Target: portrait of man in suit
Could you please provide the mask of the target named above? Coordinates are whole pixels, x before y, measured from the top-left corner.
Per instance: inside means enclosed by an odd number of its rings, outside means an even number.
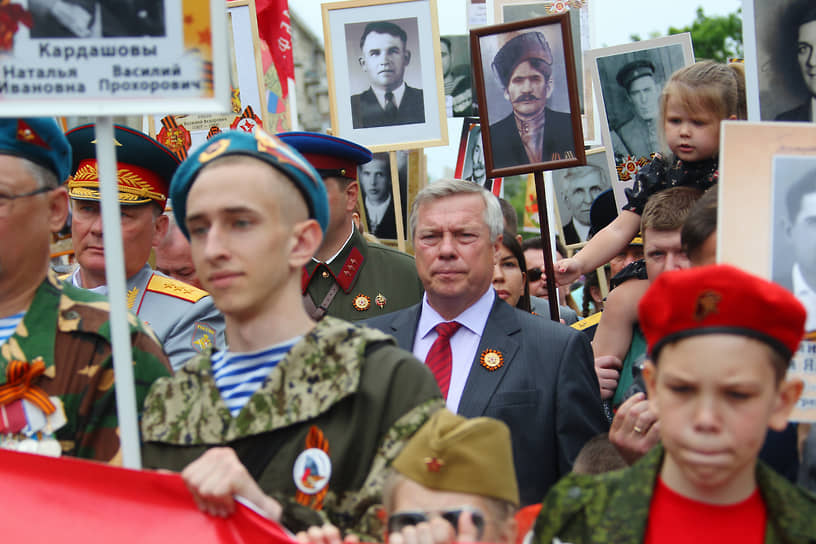
[[[425,122],[423,90],[408,86],[405,81],[405,71],[412,58],[411,52],[407,48],[407,34],[399,25],[388,21],[376,21],[366,25],[360,39],[360,55],[358,59],[359,66],[368,78],[369,88],[362,92],[351,96],[351,110],[353,129],[410,124],[420,124]]]
[[[395,337],[400,346],[411,351],[433,371],[449,409],[466,417],[490,416],[501,420],[509,426],[522,505],[539,502],[553,484],[570,470],[575,456],[588,439],[607,430],[590,345],[584,334],[536,315],[512,307],[497,296],[492,286],[493,269],[500,247],[504,221],[498,199],[478,184],[463,180],[443,179],[430,184],[419,192],[413,204],[409,224],[413,236],[418,274],[426,292],[420,304],[365,322]]]
[[[537,30],[519,34],[508,40],[495,55],[491,67],[498,78],[505,98],[512,107],[512,112],[496,123],[490,125],[490,141],[494,168],[500,168],[574,158],[575,148],[571,118],[569,113],[556,111],[546,106],[555,88],[552,76],[553,54],[545,35]]]
[[[59,38],[80,37],[78,38],[161,36],[165,36],[164,0],[29,0],[29,6],[34,22],[31,32],[31,38]]]
[[[568,245],[587,241],[591,225],[590,212],[593,203],[599,194],[611,186],[604,168],[594,164],[588,163],[589,165],[553,171],[553,181],[557,191],[564,204],[564,209],[570,213],[561,217],[564,236],[564,242]]]
[[[812,2],[799,1],[794,3],[788,10],[785,16],[787,28],[796,30],[792,32],[786,32],[780,37],[787,42],[784,53],[788,58],[789,63],[795,57],[801,81],[809,94],[807,100],[793,108],[777,115],[775,119],[779,121],[800,121],[811,122],[815,119],[814,115],[816,102],[816,5]]]

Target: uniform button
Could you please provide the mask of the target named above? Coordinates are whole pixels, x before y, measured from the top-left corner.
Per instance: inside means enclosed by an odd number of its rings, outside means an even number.
[[[576,499],[580,497],[582,493],[581,488],[577,486],[573,486],[575,487],[570,488],[567,493],[568,497],[572,499]]]
[[[329,277],[329,273],[327,271],[323,271],[322,273],[322,277],[325,279]]]

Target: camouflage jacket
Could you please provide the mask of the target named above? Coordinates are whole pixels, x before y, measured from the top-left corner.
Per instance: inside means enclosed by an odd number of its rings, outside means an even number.
[[[61,397],[68,423],[56,432],[64,454],[120,464],[120,453],[110,336],[109,305],[105,297],[61,283],[52,271],[36,291],[33,301],[12,336],[0,348],[0,383],[6,383],[6,368],[11,360],[34,361],[42,358],[47,371],[34,383],[49,395]],[[136,397],[139,408],[156,378],[170,375],[169,363],[155,337],[137,318],[129,314]]]
[[[392,338],[378,332],[327,316],[299,341],[267,377],[236,418],[232,417],[213,379],[209,355],[196,356],[170,378],[157,381],[146,400],[142,425],[144,466],[180,470],[211,447],[227,445],[233,448],[263,490],[284,504],[284,523],[294,531],[329,520],[337,526],[381,541],[383,535],[380,502],[385,470],[417,429],[443,404],[438,387],[429,370],[409,353],[396,347]],[[306,495],[297,489],[293,472],[296,459],[305,450],[315,446],[314,435],[322,437],[320,448],[329,453],[331,473],[325,496]]]
[[[645,535],[652,495],[663,458],[663,446],[656,446],[646,456],[629,468],[597,476],[572,474],[562,479],[547,495],[535,525],[533,539],[534,544],[613,542],[617,544],[641,543]],[[812,543],[816,537],[816,496],[791,484],[761,462],[757,464],[756,475],[760,492],[767,508],[766,543]]]

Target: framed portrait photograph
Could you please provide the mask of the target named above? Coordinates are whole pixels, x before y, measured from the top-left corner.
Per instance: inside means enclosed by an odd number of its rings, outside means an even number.
[[[552,171],[552,175],[558,215],[560,220],[557,224],[561,238],[568,247],[585,243],[589,239],[591,225],[590,212],[593,202],[604,191],[612,187],[607,160],[605,148],[597,148],[586,151],[587,165]]]
[[[224,18],[224,0],[202,0],[198,2],[182,2],[166,0],[145,0],[137,2],[110,1],[106,2],[67,0],[23,0],[13,3],[3,2],[3,30],[0,44],[0,114],[7,116],[78,116],[93,115],[128,116],[184,109],[196,113],[212,113],[226,110],[229,102],[228,72]]]
[[[471,181],[478,183],[492,192],[496,186],[500,186],[503,178],[487,178],[486,173],[480,122],[478,117],[467,117],[463,123],[456,165],[454,172],[454,178]]]
[[[816,98],[816,19],[816,4],[808,0],[777,0],[771,3],[758,0],[743,0],[743,32],[745,48],[746,90],[748,102],[748,115],[750,121],[800,121],[811,122],[815,120],[813,103]]]
[[[475,100],[475,93],[473,89],[470,44],[469,35],[447,35],[440,37],[440,45],[446,113],[448,117],[465,117],[478,115],[478,105]]]
[[[440,40],[437,21],[436,0],[351,0],[324,4],[322,8],[332,128],[335,135],[355,141],[375,152],[447,145],[447,127],[443,86]]]
[[[481,126],[489,129],[482,131],[487,177],[499,177],[581,165],[585,163],[580,107],[568,12],[561,15],[471,29],[471,49],[480,113]]]
[[[603,143],[611,149],[608,155],[608,167],[613,177],[624,183],[620,191],[615,190],[616,198],[623,195],[623,188],[631,186],[638,169],[649,162],[653,153],[661,151],[660,134],[662,127],[660,122],[659,99],[663,88],[673,72],[694,62],[690,33],[676,35],[612,47],[590,50],[585,53],[585,61],[591,70],[598,106]],[[622,206],[625,201],[617,201]]]
[[[386,152],[375,153],[371,161],[362,165],[358,166],[358,177],[360,189],[361,219],[364,226],[364,230],[383,240],[398,240],[398,233],[395,204],[399,201],[403,223],[403,232],[405,232],[407,219],[408,184],[409,168],[409,151],[396,151],[398,178],[398,184],[394,184],[392,178],[392,170],[389,158],[390,154]],[[395,185],[399,187],[399,198],[395,198],[394,193]]]

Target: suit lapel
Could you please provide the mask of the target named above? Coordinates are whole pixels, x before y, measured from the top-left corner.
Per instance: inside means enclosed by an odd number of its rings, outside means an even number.
[[[520,346],[518,340],[515,336],[521,329],[515,310],[497,297],[495,301],[487,320],[483,334],[469,373],[458,409],[459,414],[468,417],[477,417],[483,415],[495,392],[509,368],[513,365]],[[494,350],[500,353],[503,360],[502,366],[493,372],[489,371],[481,365],[480,360],[481,355],[486,349]]]
[[[398,346],[408,351],[413,352],[413,346],[419,319],[421,308],[421,302],[402,311],[396,312],[394,320],[389,325],[390,330],[384,331],[396,338]]]

